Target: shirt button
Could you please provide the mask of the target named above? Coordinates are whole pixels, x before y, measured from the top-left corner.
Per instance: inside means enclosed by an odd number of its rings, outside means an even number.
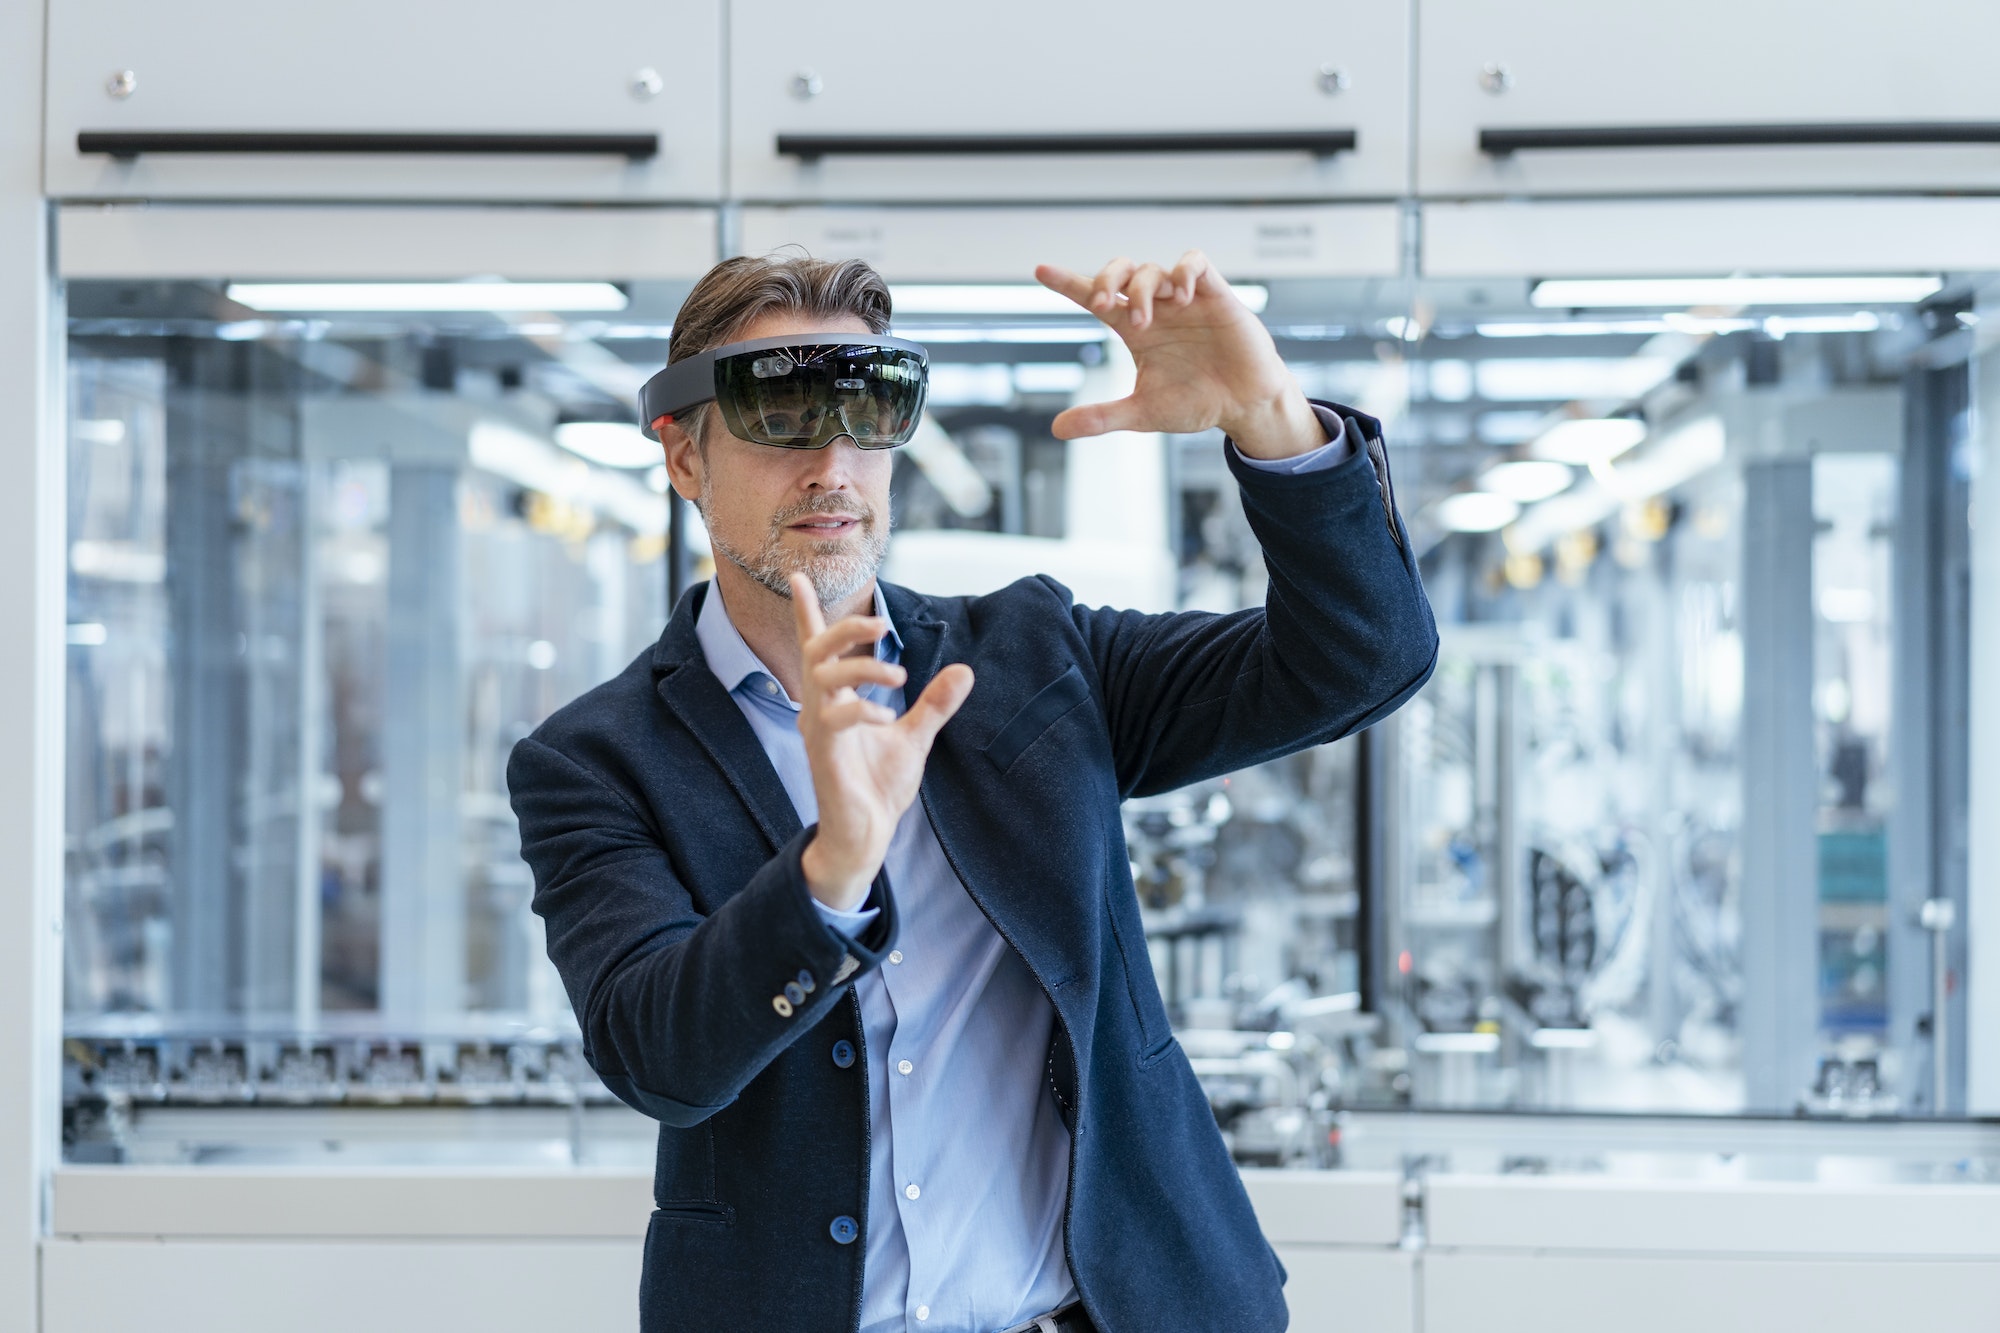
[[[927,1321],[929,1314],[929,1309],[927,1305],[921,1305],[917,1308],[916,1317],[919,1321]]]
[[[766,681],[764,687],[767,693],[775,695],[778,691],[779,687],[775,681]]]
[[[842,1215],[833,1219],[829,1229],[830,1236],[840,1245],[852,1244],[859,1234],[858,1225],[853,1217]]]
[[[913,1069],[913,1064],[906,1059],[899,1062],[898,1069],[901,1074],[906,1076],[912,1073]]]
[[[854,1064],[856,1054],[853,1045],[843,1038],[834,1044],[831,1051],[831,1058],[838,1068],[845,1069],[849,1068]]]
[[[893,950],[888,956],[888,961],[892,964],[901,964],[903,961],[903,953],[899,950]]]
[[[915,1200],[919,1198],[921,1193],[920,1187],[916,1183],[911,1183],[906,1186],[905,1193],[910,1200]]]

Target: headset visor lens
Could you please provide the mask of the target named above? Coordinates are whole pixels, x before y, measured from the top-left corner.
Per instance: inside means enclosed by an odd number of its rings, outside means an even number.
[[[906,443],[916,430],[925,399],[927,371],[924,355],[906,348],[858,343],[846,345],[820,344],[764,348],[723,357],[714,362],[716,400],[731,434],[752,442],[787,448],[818,449],[847,434],[861,448],[888,448]]]

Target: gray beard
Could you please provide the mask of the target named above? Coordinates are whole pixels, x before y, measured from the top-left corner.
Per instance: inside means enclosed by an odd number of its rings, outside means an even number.
[[[821,494],[774,515],[766,537],[755,552],[740,552],[710,529],[709,536],[713,549],[762,586],[788,600],[791,594],[788,578],[796,572],[809,578],[821,608],[827,612],[865,588],[878,572],[888,544],[888,525],[867,503]],[[784,550],[781,532],[786,526],[814,513],[850,513],[860,517],[863,535],[857,549],[836,549],[793,555]],[[697,507],[706,519],[712,494],[705,474]]]

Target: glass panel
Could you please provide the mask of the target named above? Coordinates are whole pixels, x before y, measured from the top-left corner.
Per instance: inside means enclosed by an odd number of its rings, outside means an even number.
[[[171,1113],[188,1105],[296,1102],[522,1103],[595,1109],[609,1099],[581,1065],[565,994],[545,956],[503,776],[510,747],[558,706],[621,669],[655,640],[666,610],[664,469],[633,428],[617,467],[564,447],[569,421],[620,422],[666,331],[636,308],[679,295],[634,289],[635,325],[600,344],[593,329],[480,315],[244,320],[212,284],[77,283],[71,289],[70,643],[66,993],[70,1152],[81,1159],[184,1155]],[[246,1151],[227,1133],[205,1155]]]
[[[1182,1040],[1238,1158],[1264,1164],[1337,1161],[1344,1115],[1403,1108],[1868,1114],[1929,1108],[1931,959],[1909,892],[1963,898],[1944,840],[1963,818],[1963,733],[1929,719],[1963,715],[1963,478],[1944,461],[1963,428],[1964,375],[1932,349],[1960,325],[1951,308],[1589,316],[1533,308],[1519,280],[1445,284],[1273,283],[1265,320],[1307,392],[1382,418],[1402,511],[1445,638],[1436,676],[1402,712],[1361,736],[1126,807],[1127,835],[1154,964]],[[660,361],[680,291],[634,283],[618,322],[496,315],[249,318],[212,283],[72,285],[66,1132],[74,1159],[303,1157],[332,1137],[349,1159],[645,1159],[647,1128],[590,1079],[532,914],[503,775],[513,741],[653,642],[667,608],[664,476],[626,422],[631,392]],[[934,426],[896,455],[889,579],[948,595],[1049,571],[1093,604],[1228,611],[1262,604],[1266,573],[1215,435],[1056,442],[1048,425],[1070,402],[1116,397],[1131,367],[1088,319],[899,321],[932,349]],[[323,1134],[214,1118],[216,1106],[407,1104]],[[688,575],[711,573],[698,521],[688,514]],[[1898,790],[1933,774],[1921,818]],[[1914,889],[1891,866],[1941,867]],[[1912,663],[1931,694],[1911,713]]]

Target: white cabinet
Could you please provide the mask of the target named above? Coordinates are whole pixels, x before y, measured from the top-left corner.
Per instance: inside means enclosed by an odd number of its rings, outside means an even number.
[[[555,6],[535,0],[490,0],[476,7],[369,0],[329,4],[275,4],[254,0],[204,0],[198,7],[133,0],[59,0],[49,6],[46,185],[60,198],[340,198],[464,200],[700,200],[720,197],[721,83],[720,0],[575,0]]]
[[[1213,7],[1177,0],[1148,7],[1025,0],[1002,6],[954,4],[906,6],[879,20],[805,0],[732,0],[729,29],[732,193],[748,201],[1150,201],[1394,197],[1407,187],[1409,0],[1266,0],[1236,19],[1219,22]]]
[[[1417,185],[1427,197],[1973,188],[2000,187],[2000,84],[1978,76],[1964,54],[1992,49],[2000,40],[2000,6],[1923,0],[1898,5],[1866,0],[1682,0],[1675,4],[1606,4],[1599,0],[1425,0],[1420,9]]]
[[[1175,206],[913,207],[870,208],[813,206],[746,207],[739,212],[741,252],[758,255],[791,244],[823,257],[854,257],[867,260],[893,282],[968,282],[1031,283],[1035,266],[1046,261],[1089,274],[1120,254],[1170,265],[1188,248],[1201,248],[1226,277],[1243,280],[1394,276],[1400,268],[1402,214],[1397,205],[1384,203]]]

